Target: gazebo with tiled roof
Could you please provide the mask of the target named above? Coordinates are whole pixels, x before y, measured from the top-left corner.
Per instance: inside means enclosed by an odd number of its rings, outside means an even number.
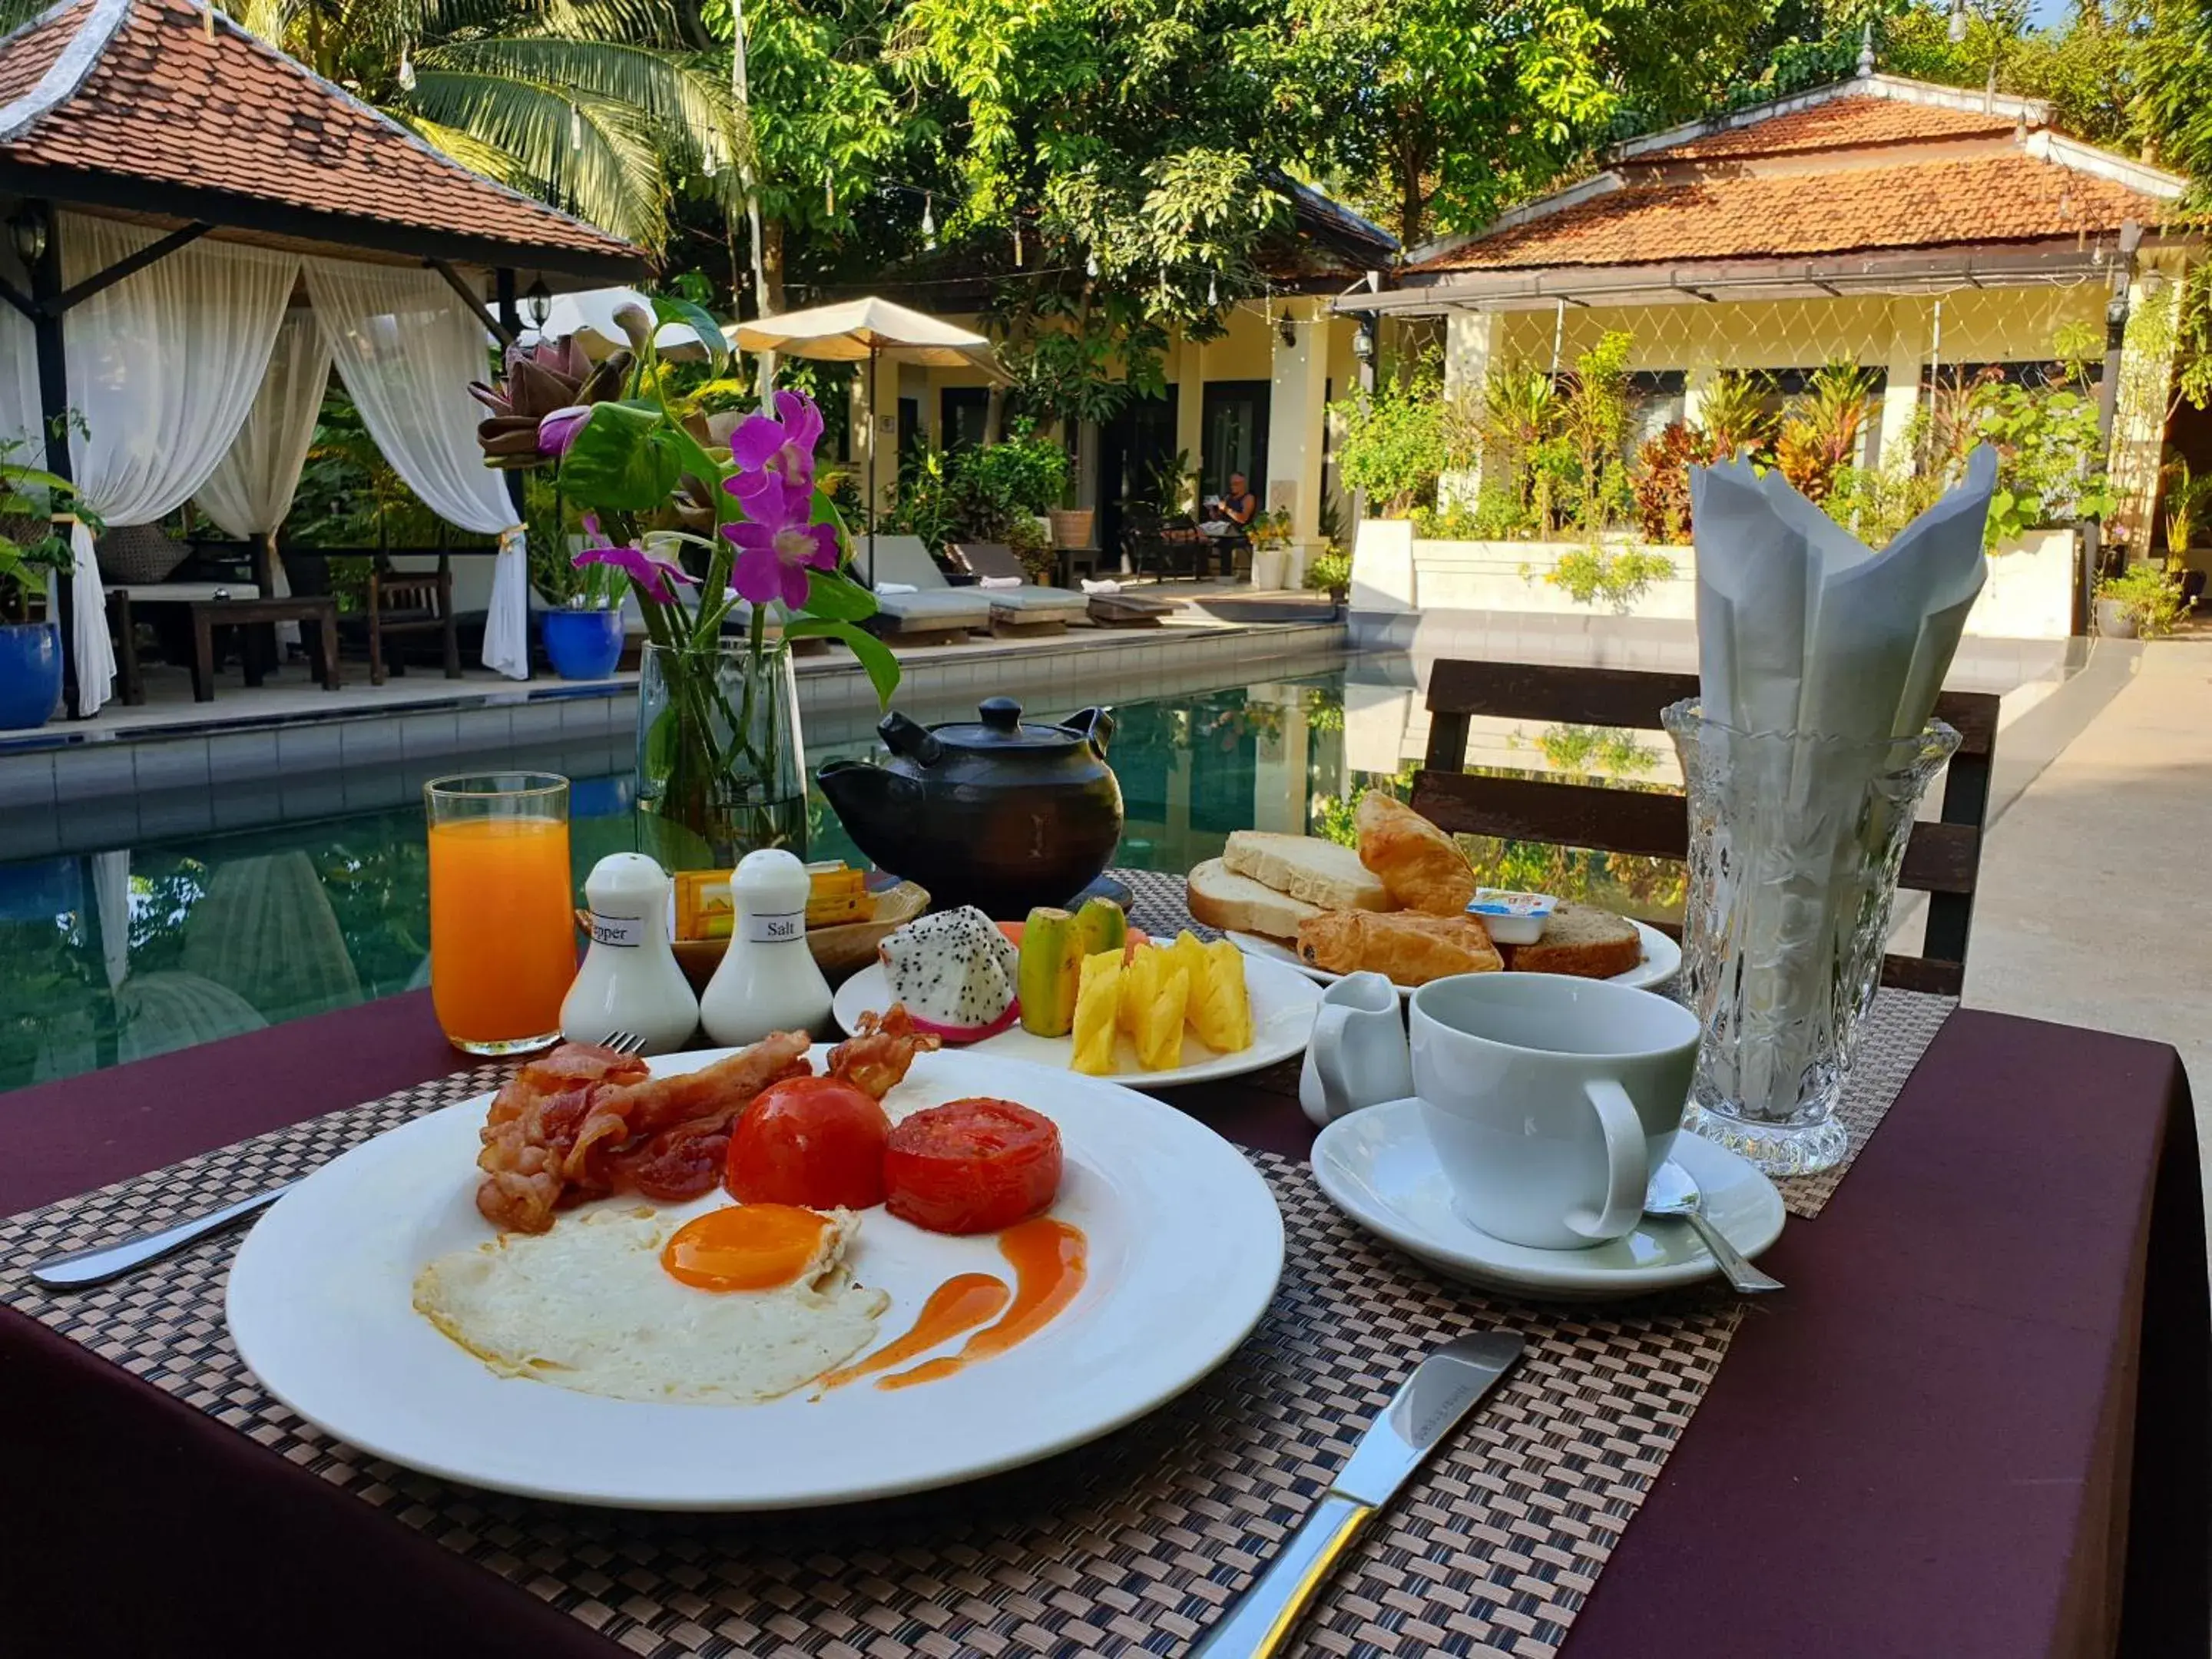
[[[70,475],[70,443],[59,418],[73,408],[64,343],[70,314],[96,295],[203,239],[330,260],[431,271],[496,337],[520,332],[517,296],[635,281],[650,269],[644,250],[458,165],[398,125],[214,11],[181,0],[66,0],[0,42],[0,209],[24,282],[0,276],[0,298],[29,321],[36,338],[37,379],[50,468]],[[65,284],[62,248],[70,216],[122,222],[154,234],[126,258]],[[73,641],[69,586],[60,595],[64,641]],[[74,713],[79,702],[73,652],[68,696]]]

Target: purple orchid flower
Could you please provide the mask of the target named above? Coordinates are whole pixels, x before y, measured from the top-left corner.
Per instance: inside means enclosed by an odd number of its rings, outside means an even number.
[[[738,594],[757,605],[779,599],[794,610],[807,599],[809,568],[835,570],[840,559],[837,537],[832,525],[811,523],[811,483],[794,487],[774,471],[750,474],[740,499],[750,517],[750,521],[725,525],[720,532],[736,548],[731,586]]]
[[[569,405],[552,411],[541,419],[538,432],[538,447],[540,454],[549,456],[565,455],[592,413],[589,405]]]
[[[726,486],[743,501],[755,479],[763,475],[776,476],[804,494],[811,494],[817,447],[824,429],[822,414],[811,398],[796,392],[779,391],[775,394],[775,416],[757,414],[747,418],[731,434],[731,452],[736,474]]]
[[[663,552],[606,542],[595,515],[586,514],[581,523],[589,540],[584,550],[574,556],[573,562],[578,567],[598,562],[617,567],[629,575],[641,598],[665,605],[676,600],[675,583],[698,586],[698,580],[684,570],[675,558]]]

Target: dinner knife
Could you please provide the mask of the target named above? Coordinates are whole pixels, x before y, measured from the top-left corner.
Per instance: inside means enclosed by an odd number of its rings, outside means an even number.
[[[1494,1331],[1455,1339],[1434,1351],[1419,1364],[1363,1437],[1337,1476],[1272,1563],[1188,1652],[1188,1659],[1261,1659],[1279,1651],[1304,1612],[1348,1551],[1368,1520],[1387,1504],[1429,1455],[1509,1371],[1522,1354],[1526,1340],[1518,1332]]]

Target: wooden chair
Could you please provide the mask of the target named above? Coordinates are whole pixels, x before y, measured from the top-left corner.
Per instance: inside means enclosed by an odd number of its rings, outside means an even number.
[[[1480,716],[1643,731],[1658,731],[1663,708],[1700,693],[1696,675],[1440,659],[1433,666],[1426,700],[1431,722],[1424,767],[1417,773],[1410,805],[1447,831],[1537,842],[1625,854],[1685,860],[1688,843],[1686,805],[1682,795],[1546,781],[1468,775],[1465,769],[1470,718]],[[1937,822],[1917,823],[1907,842],[1899,885],[1930,895],[1921,955],[1885,957],[1883,984],[1957,997],[1962,989],[2000,700],[1995,694],[1946,692],[1937,699],[1936,714],[1960,732],[1961,744],[1949,764]]]
[[[434,572],[394,571],[380,560],[367,582],[366,605],[371,683],[380,685],[386,682],[387,667],[385,642],[387,637],[434,632],[440,636],[445,678],[462,678],[449,558],[441,552]],[[389,672],[404,676],[404,655],[395,651]]]

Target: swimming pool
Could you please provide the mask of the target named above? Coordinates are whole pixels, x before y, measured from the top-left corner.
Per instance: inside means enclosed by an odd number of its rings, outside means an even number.
[[[139,1058],[404,991],[427,983],[427,864],[422,808],[410,790],[410,802],[232,832],[161,838],[0,865],[0,1091]],[[1231,830],[1250,828],[1349,836],[1351,808],[1360,789],[1403,775],[1413,680],[1402,662],[1353,663],[1322,675],[1120,701],[1110,756],[1125,797],[1126,823],[1117,863],[1178,872],[1218,852]],[[1650,861],[1504,846],[1486,852],[1508,884],[1588,893],[1643,915],[1663,914],[1679,901],[1679,868]],[[600,856],[632,847],[631,778],[616,767],[620,746],[599,745],[572,761],[572,861],[578,883]],[[819,795],[810,799],[810,855],[862,861]],[[810,746],[809,763],[871,751],[866,740]],[[1360,724],[1387,706],[1397,723],[1363,739]],[[499,757],[465,757],[446,770],[480,769]],[[504,763],[543,765],[560,757],[516,754]],[[962,717],[958,708],[916,711],[932,720]],[[1029,718],[1054,719],[1071,710],[1031,709]]]

